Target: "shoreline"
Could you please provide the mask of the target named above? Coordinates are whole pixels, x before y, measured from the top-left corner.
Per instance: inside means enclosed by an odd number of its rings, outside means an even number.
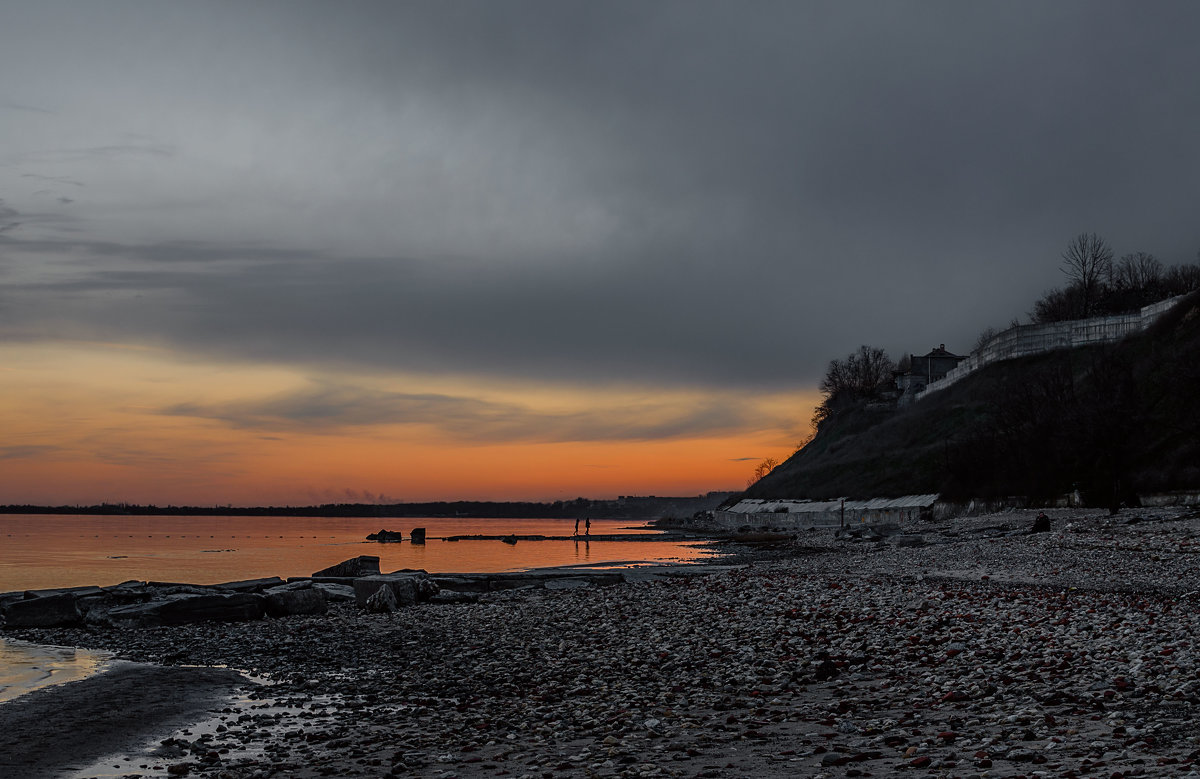
[[[0,704],[37,690],[86,678],[100,672],[112,658],[112,652],[91,652],[73,647],[39,644],[0,637]]]
[[[0,530],[5,549],[0,554],[0,599],[9,591],[43,590],[92,585],[111,586],[130,580],[179,581],[208,584],[255,577],[306,575],[353,555],[378,555],[385,570],[410,568],[437,571],[503,571],[586,562],[628,559],[632,555],[654,560],[685,559],[698,553],[689,549],[695,542],[651,527],[629,528],[626,521],[602,521],[590,540],[581,537],[577,544],[561,532],[571,530],[570,522],[540,520],[448,520],[443,524],[430,524],[426,544],[412,544],[407,526],[402,543],[373,543],[364,537],[380,529],[374,520],[328,520],[321,518],[268,518],[243,527],[230,525],[225,518],[193,517],[143,518],[123,518],[74,516],[59,518],[47,528],[40,528],[41,518],[17,518]],[[463,534],[516,538],[516,545],[489,540],[471,540]],[[564,539],[545,543],[532,542],[538,536]],[[445,536],[464,540],[444,541]]]
[[[50,629],[18,631],[22,638],[109,649],[131,659],[166,664],[228,665],[271,679],[271,687],[250,690],[250,700],[281,700],[291,707],[264,720],[239,721],[240,714],[217,714],[224,730],[186,739],[181,759],[189,775],[206,777],[451,776],[859,776],[904,773],[968,776],[1200,775],[1200,670],[1192,641],[1200,632],[1200,517],[1163,509],[1103,516],[1093,511],[1051,511],[1052,532],[1029,534],[1033,511],[913,525],[905,535],[877,541],[813,531],[774,549],[746,548],[743,567],[725,566],[706,575],[646,576],[608,587],[589,582],[556,591],[538,587],[487,592],[475,603],[420,604],[380,615],[337,603],[326,614],[247,622],[120,630]]]
[[[124,751],[140,752],[148,740],[203,717],[216,707],[227,704],[248,681],[235,671],[216,668],[184,668],[123,662],[85,679],[38,689],[0,705],[0,775],[33,778],[62,776],[108,755]]]

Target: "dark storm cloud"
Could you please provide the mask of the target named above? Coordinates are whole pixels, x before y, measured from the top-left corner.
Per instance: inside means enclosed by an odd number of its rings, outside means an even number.
[[[479,443],[528,441],[532,442],[637,441],[722,434],[741,431],[761,420],[755,420],[733,403],[702,402],[693,408],[681,408],[679,404],[646,404],[585,412],[549,413],[514,404],[440,394],[381,391],[341,384],[323,383],[255,401],[230,403],[213,406],[190,403],[164,408],[163,414],[216,419],[238,428],[344,432],[346,428],[387,424],[427,425],[457,439]]]
[[[21,224],[19,220],[20,214],[18,211],[4,205],[4,201],[0,199],[0,233],[11,231]]]
[[[113,145],[84,148],[50,149],[16,155],[15,159],[19,162],[48,163],[68,163],[85,161],[95,159],[109,160],[124,157],[172,157],[176,152],[172,148],[162,146],[134,145]],[[63,183],[77,184],[79,182],[67,181]]]
[[[55,183],[79,187],[86,186],[81,182],[64,177],[48,176],[30,173],[23,173],[20,178],[26,178]]]
[[[105,192],[143,192],[159,174],[184,205],[145,203],[120,239],[84,231],[74,243],[9,228],[0,263],[48,263],[60,272],[0,290],[0,324],[10,336],[102,332],[230,358],[374,370],[495,374],[546,381],[761,387],[811,386],[828,361],[866,343],[919,353],[938,343],[964,353],[980,330],[1022,315],[1045,289],[1061,282],[1057,256],[1072,234],[1098,230],[1121,252],[1148,250],[1167,263],[1193,260],[1200,241],[1194,210],[1200,198],[1200,49],[1194,45],[1200,7],[1190,2],[819,3],[556,2],[268,3],[207,8],[132,3],[119,24],[85,3],[17,13],[30,29],[54,30],[64,7],[77,11],[90,38],[63,31],[111,87],[103,100],[148,109],[106,118],[112,131],[89,140],[36,138],[4,159],[62,184],[113,176]],[[82,225],[99,231],[132,205],[71,204]],[[21,104],[83,105],[78,96],[22,94]],[[226,237],[227,225],[245,222],[259,231],[256,242]],[[178,236],[143,238],[136,230],[162,230],[168,216]]]
[[[480,373],[559,383],[709,384],[715,386],[780,386],[802,380],[809,365],[779,356],[778,332],[791,328],[798,312],[786,301],[748,315],[738,298],[739,270],[718,267],[702,279],[689,275],[686,268],[616,261],[586,268],[538,267],[521,270],[482,262],[458,262],[450,269],[412,260],[331,259],[239,249],[220,250],[194,246],[134,247],[123,253],[115,246],[61,242],[62,252],[97,249],[102,256],[133,258],[156,255],[156,263],[123,270],[96,268],[86,250],[51,279],[8,283],[0,293],[0,325],[19,338],[21,326],[66,338],[142,339],[227,359],[305,364],[311,367],[386,372],[398,369],[432,373]],[[791,343],[822,337],[813,331],[788,334]],[[0,240],[0,260],[21,244]],[[42,255],[55,253],[40,241],[33,248]],[[198,260],[202,264],[177,269],[176,262]],[[212,269],[213,261],[225,258],[230,266]],[[728,293],[714,293],[708,285],[728,288]]]
[[[49,115],[54,115],[55,111],[36,106],[20,104],[9,101],[2,101],[0,106],[7,110],[30,112]]]

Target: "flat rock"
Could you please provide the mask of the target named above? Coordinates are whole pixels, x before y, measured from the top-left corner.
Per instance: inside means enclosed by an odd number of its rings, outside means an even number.
[[[294,590],[271,592],[265,595],[265,609],[267,614],[272,617],[279,617],[293,615],[315,615],[324,614],[327,609],[326,597],[322,590],[311,588]]]
[[[371,555],[360,555],[360,556],[343,561],[313,574],[312,578],[325,577],[360,577],[380,574],[379,557]]]
[[[323,592],[328,602],[351,602],[355,600],[355,592],[352,584],[347,584],[323,582],[314,582],[312,588]]]
[[[162,600],[111,609],[105,614],[109,622],[131,622],[139,624],[181,624],[206,621],[239,621],[261,619],[265,614],[266,600],[262,595],[247,593],[199,595],[178,595]]]
[[[4,606],[2,613],[7,627],[58,627],[75,625],[81,621],[82,615],[74,595],[68,592],[58,594],[28,598],[10,602]]]
[[[268,588],[284,584],[284,581],[278,577],[268,577],[256,579],[229,582],[213,585],[211,588],[225,592],[258,592]]]
[[[358,606],[366,609],[368,599],[384,587],[390,588],[397,607],[409,606],[415,604],[418,600],[415,574],[408,574],[384,574],[356,579],[354,583],[355,599]]]

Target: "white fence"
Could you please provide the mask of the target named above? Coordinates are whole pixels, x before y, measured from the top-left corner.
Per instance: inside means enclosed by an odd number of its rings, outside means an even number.
[[[942,378],[927,385],[923,391],[916,395],[916,399],[949,387],[974,371],[992,363],[1014,358],[1057,350],[1118,341],[1129,334],[1142,331],[1166,311],[1173,307],[1183,296],[1179,296],[1143,307],[1139,312],[1121,315],[1034,325],[1017,325],[996,335],[979,349],[975,351]]]

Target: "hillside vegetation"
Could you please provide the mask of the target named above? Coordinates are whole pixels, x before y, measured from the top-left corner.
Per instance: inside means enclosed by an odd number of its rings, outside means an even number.
[[[1024,497],[1038,503],[1078,489],[1089,504],[1109,506],[1135,501],[1138,494],[1200,487],[1200,293],[1190,294],[1149,329],[1115,344],[1054,352],[1002,362],[983,368],[954,385],[901,409],[877,402],[848,408],[823,420],[813,441],[748,489],[745,497],[826,499],[838,497],[865,498],[937,492],[950,499]]]

